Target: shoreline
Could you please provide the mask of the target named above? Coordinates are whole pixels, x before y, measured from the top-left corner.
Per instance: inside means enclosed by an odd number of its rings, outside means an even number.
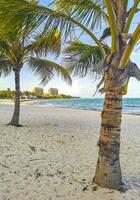
[[[46,107],[62,108],[76,110],[88,111],[93,112],[101,113],[102,111],[94,109],[93,110],[91,109],[86,109],[82,108],[67,106],[58,105],[50,104],[49,103],[45,105],[37,104],[33,103],[35,102],[40,100],[41,99],[34,100],[35,99],[31,100],[21,100],[21,106],[35,106],[40,107],[44,107],[48,108]],[[0,99],[0,105],[14,105],[14,100],[12,99]],[[122,112],[122,115],[127,115],[140,117],[140,114],[134,113]]]

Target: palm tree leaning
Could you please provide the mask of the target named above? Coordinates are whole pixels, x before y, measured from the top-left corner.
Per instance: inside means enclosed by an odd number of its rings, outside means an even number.
[[[99,87],[104,84],[103,90],[105,93],[105,97],[103,110],[101,116],[101,123],[100,136],[98,144],[99,148],[99,155],[94,180],[94,182],[104,187],[120,190],[123,188],[122,177],[119,154],[120,150],[120,137],[121,127],[122,105],[122,95],[127,93],[128,84],[131,76],[135,76],[140,81],[140,71],[134,62],[133,64],[130,59],[131,54],[136,44],[140,39],[140,22],[132,33],[130,33],[130,28],[132,24],[134,15],[139,11],[138,6],[140,1],[138,0],[133,1],[132,7],[129,11],[128,8],[129,0],[97,0],[89,0],[85,1],[81,0],[69,0],[69,3],[65,0],[56,0],[55,11],[44,7],[43,6],[31,5],[26,1],[22,0],[19,5],[18,0],[13,0],[13,4],[9,3],[10,6],[2,0],[0,4],[0,10],[4,4],[5,10],[8,14],[6,18],[4,12],[2,18],[3,22],[16,12],[12,19],[13,20],[28,14],[34,26],[39,26],[42,22],[49,23],[49,27],[57,27],[64,37],[68,36],[75,27],[80,27],[81,31],[88,35],[92,39],[93,43],[92,45],[85,45],[83,49],[82,48],[73,50],[73,48],[66,49],[66,52],[71,61],[74,57],[71,67],[72,71],[76,74],[81,74],[91,72],[94,74],[99,73],[102,75],[102,80],[98,86]],[[96,36],[94,33],[94,28],[100,26],[103,21],[106,27],[103,33],[102,37]],[[109,36],[111,37],[111,42],[108,43],[109,51],[105,51],[105,46],[104,39]],[[90,50],[83,59],[84,52],[87,46]],[[101,58],[104,60],[100,63]],[[79,50],[79,54],[75,54]],[[70,44],[74,45],[75,43]]]
[[[52,52],[56,54],[59,54],[60,50],[60,34],[55,30],[54,31],[43,34],[44,33],[39,33],[31,40],[24,36],[19,34],[12,36],[1,37],[0,40],[0,74],[3,75],[7,76],[8,75],[13,71],[15,76],[15,106],[13,116],[9,125],[18,126],[16,127],[22,126],[19,124],[20,108],[20,74],[22,69],[25,63],[28,67],[29,67],[29,69],[33,71],[34,74],[40,76],[42,85],[43,84],[45,84],[54,77],[54,73],[60,74],[64,80],[68,81],[68,83],[71,83],[71,80],[67,70],[58,64],[48,60],[39,57],[42,56],[40,55],[46,56],[48,52]]]

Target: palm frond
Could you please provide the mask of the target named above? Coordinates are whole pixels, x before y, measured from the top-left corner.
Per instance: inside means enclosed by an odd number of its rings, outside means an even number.
[[[7,29],[7,27],[11,27],[11,29],[13,29],[13,24],[16,24],[15,20],[16,21],[24,21],[20,24],[22,24],[22,29],[27,29],[25,28],[29,26],[31,30],[29,31],[29,27],[28,29],[28,33],[29,32],[34,30],[42,24],[43,26],[44,24],[44,31],[50,30],[53,29],[58,30],[61,34],[62,38],[65,39],[75,30],[75,27],[80,27],[81,31],[83,31],[89,35],[100,48],[100,50],[104,56],[105,57],[106,55],[103,48],[102,49],[102,45],[100,42],[88,27],[86,27],[81,19],[73,16],[68,12],[68,13],[64,12],[60,10],[53,10],[49,8],[35,4],[31,4],[25,0],[21,0],[19,3],[19,0],[13,0],[11,3],[11,0],[1,0],[0,3],[0,10],[2,14],[2,16],[0,15],[1,19],[0,24],[3,28],[4,25],[5,29]],[[91,20],[95,17],[91,15]],[[17,27],[14,27],[15,28],[19,29],[18,25]],[[101,0],[99,0],[100,3]],[[79,13],[78,16],[80,15]]]
[[[93,30],[95,26],[97,27],[99,26],[100,24],[100,27],[102,22],[107,20],[107,13],[106,15],[105,10],[104,1],[102,0],[81,0],[68,0],[70,1],[64,0],[55,0],[56,8],[59,10],[64,12],[65,13],[70,13],[71,16],[78,21],[88,27],[92,29]]]
[[[0,77],[3,76],[5,77],[6,76],[10,75],[12,71],[11,64],[10,66],[10,61],[7,59],[4,58],[6,57],[0,56]]]
[[[45,56],[49,53],[53,53],[57,55],[59,55],[61,50],[61,34],[55,29],[52,30],[44,33],[42,32],[37,33],[34,38],[34,41],[26,47],[24,48],[29,52],[34,53],[39,56]]]
[[[43,25],[44,25],[47,31],[50,27],[53,28],[55,27],[60,32],[61,32],[65,39],[70,34],[73,29],[74,31],[75,25],[79,26],[80,22],[83,26],[90,25],[90,28],[92,28],[96,25],[98,25],[98,23],[104,15],[104,10],[102,13],[103,6],[100,5],[104,4],[102,0],[96,0],[96,2],[89,0],[88,5],[87,2],[82,0],[78,0],[78,5],[74,10],[72,10],[75,15],[72,14],[68,12],[63,12],[59,9],[55,10],[39,5],[31,3],[26,0],[11,0],[1,0],[0,3],[0,15],[1,19],[0,23],[1,27],[5,27],[5,29],[9,29],[9,31],[15,29],[19,29],[19,26],[23,27],[21,28],[26,30],[27,24],[30,29],[28,27],[28,32],[31,31],[30,32],[34,30],[42,24]],[[75,9],[78,9],[78,11],[74,12]],[[74,0],[70,0],[70,2],[72,1]],[[85,5],[86,2],[86,7]],[[86,9],[87,6],[87,11]]]
[[[7,32],[13,30],[13,28],[19,30],[19,26],[23,25],[22,26],[22,29],[26,28],[28,22],[28,26],[30,29],[28,28],[28,32],[30,32],[34,30],[42,24],[44,23],[45,24],[47,29],[51,26],[59,29],[57,30],[64,33],[64,35],[68,35],[70,30],[73,28],[73,22],[71,22],[70,18],[62,13],[58,12],[55,11],[49,8],[39,5],[31,3],[26,0],[1,0],[0,3],[0,19],[1,17],[0,23],[1,27],[5,27],[3,28],[7,30]],[[20,25],[16,23],[19,21]]]
[[[9,52],[9,41],[8,43],[7,39],[3,38],[0,38],[0,53],[5,52]]]
[[[65,68],[58,64],[48,60],[38,58],[34,57],[30,57],[29,61],[27,62],[29,62],[29,66],[31,70],[32,70],[34,74],[40,76],[41,80],[41,84],[45,84],[53,78],[55,74],[59,76],[61,76],[61,78],[70,84],[72,83],[72,81],[68,72]]]
[[[103,56],[100,51],[98,47],[82,43],[82,42],[78,40],[75,40],[70,43],[70,44],[65,50],[64,52],[65,56],[64,61],[66,64],[70,72],[75,76],[83,77],[87,75],[88,74],[93,74],[94,71],[96,73],[94,74],[102,75],[98,72],[101,70],[96,69],[95,71],[95,66],[103,60]],[[104,47],[107,53],[109,50],[110,49],[106,46],[105,46]]]

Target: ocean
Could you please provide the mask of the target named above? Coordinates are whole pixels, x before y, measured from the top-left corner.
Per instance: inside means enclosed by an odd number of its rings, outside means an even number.
[[[46,105],[52,105],[69,108],[73,108],[85,110],[100,111],[101,111],[103,106],[103,102],[104,100],[100,98],[83,98],[81,99],[62,99],[44,100],[38,100],[34,102],[34,104],[39,105],[45,106]],[[140,98],[124,98],[123,101],[123,113],[126,113],[136,115],[140,115]]]

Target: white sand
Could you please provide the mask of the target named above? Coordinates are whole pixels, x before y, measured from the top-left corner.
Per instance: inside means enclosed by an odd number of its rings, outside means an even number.
[[[98,187],[97,191],[93,191],[91,184],[94,174],[98,152],[97,143],[100,124],[100,113],[91,111],[86,111],[53,107],[22,106],[21,117],[21,121],[24,126],[23,128],[18,128],[6,126],[4,125],[9,122],[13,111],[13,105],[0,105],[0,133],[1,137],[0,150],[0,200],[126,200],[140,200],[140,116],[123,115],[121,154],[121,161],[123,177],[129,189],[126,193],[121,193],[116,191],[105,189]],[[88,190],[83,191],[84,187]]]

